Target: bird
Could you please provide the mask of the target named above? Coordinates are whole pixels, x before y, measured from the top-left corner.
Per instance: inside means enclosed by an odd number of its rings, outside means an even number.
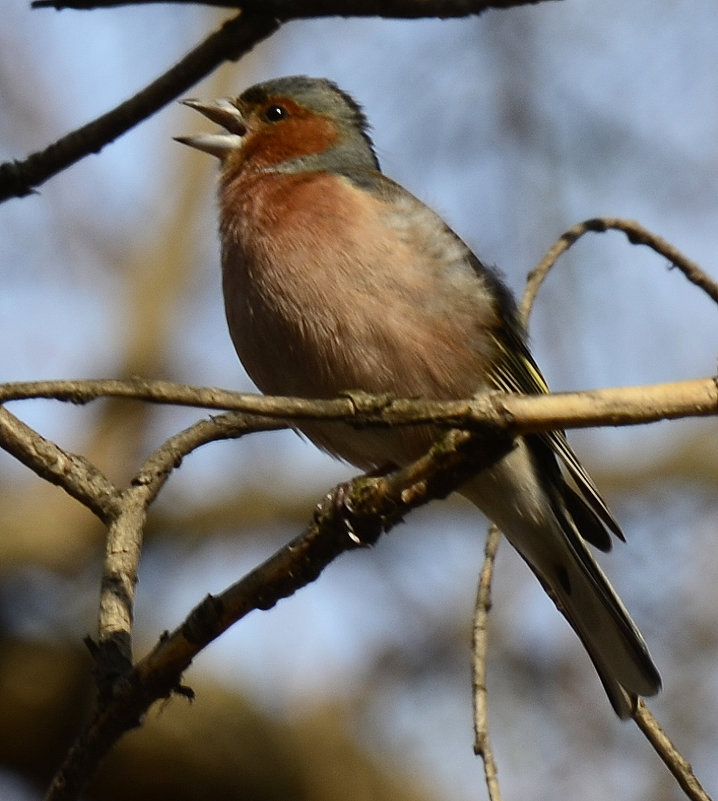
[[[175,137],[179,142],[219,158],[218,201],[223,296],[229,332],[240,361],[260,392],[325,400],[350,390],[431,399],[462,399],[493,390],[536,395],[550,392],[531,354],[513,296],[497,269],[484,264],[438,214],[381,171],[365,113],[354,99],[329,79],[299,75],[272,79],[252,86],[234,98],[181,101],[220,127],[218,132]],[[642,635],[587,546],[610,551],[612,535],[623,540],[621,528],[561,431],[520,436],[506,455],[468,480],[458,490],[500,528],[579,637],[619,718],[634,714],[639,697],[655,695],[662,682]],[[299,431],[323,450],[366,471],[406,465],[426,452],[441,434],[437,428],[421,426],[357,430],[345,422],[301,422]]]

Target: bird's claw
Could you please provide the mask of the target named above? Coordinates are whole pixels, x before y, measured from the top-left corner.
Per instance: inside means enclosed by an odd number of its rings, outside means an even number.
[[[333,515],[337,521],[341,523],[350,539],[357,545],[361,545],[362,541],[355,529],[352,519],[354,515],[354,510],[351,499],[351,482],[342,482],[329,491],[316,506],[314,517],[317,522],[327,514]]]
[[[328,492],[316,506],[314,516],[315,522],[321,522],[328,514],[333,520],[333,524],[342,530],[355,546],[369,546],[373,544],[384,529],[383,519],[356,509],[352,500],[352,496],[356,488],[353,481],[340,483]]]

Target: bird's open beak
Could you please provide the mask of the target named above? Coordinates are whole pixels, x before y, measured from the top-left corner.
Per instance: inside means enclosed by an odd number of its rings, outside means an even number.
[[[226,129],[226,133],[200,134],[191,136],[173,137],[177,141],[223,159],[230,153],[242,147],[244,138],[247,132],[247,127],[240,111],[229,99],[223,99],[208,101],[201,101],[193,99],[187,99],[180,102],[198,111],[212,121],[220,125]]]

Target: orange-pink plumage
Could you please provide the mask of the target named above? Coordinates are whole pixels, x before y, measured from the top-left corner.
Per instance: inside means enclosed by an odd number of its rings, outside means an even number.
[[[498,275],[480,262],[437,214],[381,173],[359,105],[330,81],[296,76],[255,85],[235,99],[185,102],[224,128],[223,132],[178,139],[221,159],[219,194],[223,287],[229,329],[239,357],[257,386],[265,393],[323,398],[354,389],[406,397],[463,398],[488,388],[534,394],[548,391],[531,355],[511,297]],[[619,716],[629,717],[639,696],[657,693],[661,681],[640,634],[584,542],[608,551],[611,533],[622,537],[619,526],[561,432],[518,438],[511,452],[460,490],[502,528],[581,639]],[[363,468],[403,464],[424,452],[438,433],[429,427],[359,430],[340,423],[310,423],[300,427],[320,447]],[[566,482],[559,464],[572,476],[576,489]]]

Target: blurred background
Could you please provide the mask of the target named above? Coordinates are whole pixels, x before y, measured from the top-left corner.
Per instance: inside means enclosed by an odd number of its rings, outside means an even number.
[[[290,23],[238,64],[226,65],[190,93],[201,98],[234,94],[268,76],[301,73],[329,76],[366,106],[383,170],[439,211],[485,262],[500,265],[515,292],[554,240],[573,223],[598,215],[634,217],[718,276],[718,10],[712,0],[677,3],[667,0],[570,0],[451,21],[323,20]],[[469,668],[471,615],[487,523],[463,502],[451,500],[414,514],[373,549],[340,558],[316,582],[269,612],[252,614],[201,654],[184,679],[198,694],[193,705],[180,698],[152,709],[141,731],[126,735],[88,790],[87,799],[345,799],[352,801],[485,798],[481,764],[473,755]],[[219,279],[213,160],[174,143],[170,137],[208,129],[197,115],[175,104],[41,187],[38,194],[0,205],[0,380],[142,376],[250,390],[225,329]],[[664,678],[664,692],[649,704],[710,791],[718,789],[718,555],[718,423],[713,419],[571,434],[572,442],[604,491],[629,539],[601,561],[646,637]],[[0,795],[9,801],[37,798],[86,713],[93,693],[82,638],[94,630],[104,532],[86,510],[3,454],[0,463]],[[499,553],[491,618],[490,715],[504,798],[672,800],[682,795],[635,727],[616,720],[579,642],[513,551],[504,544]],[[286,432],[211,445],[186,459],[151,511],[138,591],[136,654],[141,655],[207,593],[219,591],[301,530],[324,491],[353,472]],[[655,254],[609,233],[587,236],[562,259],[539,296],[531,324],[533,351],[554,390],[565,390],[677,380],[714,374],[718,337],[718,310]],[[217,10],[164,5],[79,12],[32,11],[24,0],[5,2],[0,30],[0,160],[23,158],[136,92],[230,16]],[[11,405],[14,413],[62,446],[88,456],[116,482],[126,482],[152,448],[201,415],[197,412],[106,401],[82,408],[35,400]]]

